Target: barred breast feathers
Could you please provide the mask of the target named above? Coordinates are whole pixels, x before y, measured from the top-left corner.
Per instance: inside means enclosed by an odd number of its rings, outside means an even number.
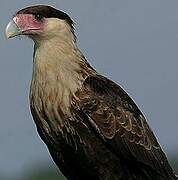
[[[63,38],[59,36],[59,38],[56,38],[45,41],[45,39],[41,44],[36,43],[34,49],[34,53],[33,72],[31,85],[30,92],[30,98],[31,106],[36,112],[40,118],[41,123],[43,123],[43,127],[48,131],[51,129],[55,130],[55,128],[61,129],[64,124],[69,122],[63,122],[65,118],[64,116],[68,117],[72,116],[70,111],[71,101],[71,97],[76,95],[77,90],[81,88],[84,81],[87,77],[91,73],[95,74],[95,71],[89,66],[84,57],[78,49],[75,43],[70,43],[73,41],[66,41],[66,38],[64,36]],[[55,123],[53,127],[49,128],[49,124],[52,126],[53,121],[50,120],[57,119],[59,123]],[[44,113],[47,118],[43,117]],[[46,121],[49,119],[50,123]],[[47,112],[42,112],[45,110]]]

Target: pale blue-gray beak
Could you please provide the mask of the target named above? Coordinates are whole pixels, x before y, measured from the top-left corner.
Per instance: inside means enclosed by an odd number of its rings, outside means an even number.
[[[11,38],[19,35],[23,33],[22,32],[20,29],[12,19],[8,24],[6,28],[6,29],[5,33],[7,38]]]

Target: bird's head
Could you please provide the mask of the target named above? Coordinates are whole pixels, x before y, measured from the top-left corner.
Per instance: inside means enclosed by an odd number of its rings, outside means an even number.
[[[10,38],[21,35],[25,35],[31,38],[35,41],[37,41],[43,39],[48,39],[52,38],[56,36],[64,36],[68,34],[69,32],[73,34],[73,22],[72,20],[67,14],[52,7],[44,5],[36,5],[38,6],[33,6],[22,9],[16,13],[16,14],[6,27],[6,34],[7,38]]]

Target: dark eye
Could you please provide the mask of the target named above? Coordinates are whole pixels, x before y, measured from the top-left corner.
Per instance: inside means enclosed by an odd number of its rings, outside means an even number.
[[[34,14],[34,18],[38,21],[42,21],[43,17],[41,14]]]

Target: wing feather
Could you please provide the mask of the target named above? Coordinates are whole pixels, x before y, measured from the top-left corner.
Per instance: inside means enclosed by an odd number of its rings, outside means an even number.
[[[77,106],[78,111],[82,111],[87,116],[89,121],[97,135],[101,137],[104,141],[118,157],[122,157],[127,160],[131,162],[137,162],[147,166],[166,177],[170,177],[173,173],[165,155],[148,125],[145,118],[131,98],[117,85],[111,81],[104,77],[98,75],[96,76],[91,76],[86,79],[81,89],[74,95],[78,98],[73,99],[75,105],[74,110]]]

